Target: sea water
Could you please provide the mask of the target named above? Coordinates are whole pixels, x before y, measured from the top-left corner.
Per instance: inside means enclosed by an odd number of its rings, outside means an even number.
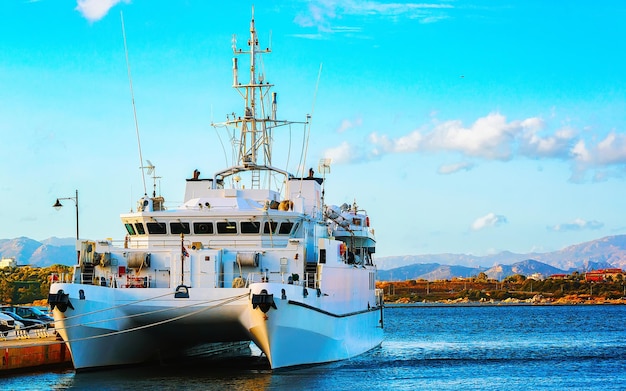
[[[626,306],[597,305],[561,306],[510,306],[482,305],[478,306],[443,306],[387,307],[385,314],[385,340],[380,347],[355,358],[330,364],[292,370],[270,371],[265,360],[256,356],[219,361],[205,361],[190,363],[173,363],[82,373],[71,371],[33,373],[0,378],[0,390],[54,390],[77,389],[104,390],[317,390],[519,390],[626,390]]]

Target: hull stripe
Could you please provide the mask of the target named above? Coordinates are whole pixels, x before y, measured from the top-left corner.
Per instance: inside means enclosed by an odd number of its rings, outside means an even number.
[[[381,306],[374,307],[364,310],[358,311],[342,314],[337,314],[333,313],[311,306],[307,304],[291,300],[288,300],[288,304],[296,305],[330,316],[337,318],[343,318],[365,313],[377,311],[381,309]]]

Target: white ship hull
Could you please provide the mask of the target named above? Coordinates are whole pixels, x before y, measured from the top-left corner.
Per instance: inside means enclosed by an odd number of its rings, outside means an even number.
[[[253,311],[250,332],[254,341],[267,355],[273,369],[294,366],[316,364],[342,360],[362,354],[380,345],[383,339],[382,307],[365,308],[359,311],[348,312],[340,310],[324,310],[325,306],[330,309],[332,305],[327,304],[329,297],[317,297],[316,290],[309,290],[307,297],[303,296],[301,287],[295,287],[286,293],[286,298],[282,300],[280,294],[274,295],[275,309],[271,308],[267,313],[257,310]],[[260,284],[251,288],[258,293],[263,289],[280,292],[283,288],[277,284]]]
[[[209,349],[212,355],[226,354],[245,349],[251,340],[266,354],[271,369],[336,361],[359,355],[381,344],[383,338],[382,309],[376,297],[372,296],[369,302],[361,304],[360,309],[345,303],[346,299],[332,298],[305,286],[279,283],[253,283],[250,288],[189,289],[189,298],[174,298],[174,289],[147,289],[111,288],[91,285],[55,283],[50,290],[67,294],[71,307],[62,312],[56,307],[53,312],[57,329],[67,343],[77,370],[142,363],[202,353],[193,348]],[[252,304],[251,297],[263,290],[275,293],[272,298],[277,309],[271,308],[267,313]]]
[[[57,308],[53,312],[56,322],[56,328],[66,342],[71,353],[75,369],[82,369],[133,364],[166,359],[174,357],[190,355],[190,350],[196,355],[206,352],[217,354],[247,348],[250,340],[239,319],[248,305],[248,289],[192,289],[189,294],[196,299],[175,299],[173,289],[118,289],[89,285],[56,283],[50,288],[54,291],[62,290],[68,295],[72,306],[63,313]],[[83,292],[85,299],[81,300],[79,290]]]

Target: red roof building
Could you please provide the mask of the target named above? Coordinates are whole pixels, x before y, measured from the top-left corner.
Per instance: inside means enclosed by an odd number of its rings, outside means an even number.
[[[585,281],[601,282],[605,281],[609,277],[613,278],[619,274],[623,273],[622,269],[616,268],[609,268],[605,269],[600,269],[588,272],[585,273]]]

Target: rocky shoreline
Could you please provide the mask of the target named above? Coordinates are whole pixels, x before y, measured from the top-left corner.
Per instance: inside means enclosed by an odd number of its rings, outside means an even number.
[[[610,299],[602,297],[595,297],[580,295],[567,295],[559,298],[545,297],[539,294],[525,300],[513,298],[508,298],[503,300],[483,299],[476,301],[469,300],[467,297],[463,298],[451,299],[432,301],[412,301],[406,296],[392,302],[386,302],[386,306],[403,305],[622,305],[626,304],[626,298]]]

